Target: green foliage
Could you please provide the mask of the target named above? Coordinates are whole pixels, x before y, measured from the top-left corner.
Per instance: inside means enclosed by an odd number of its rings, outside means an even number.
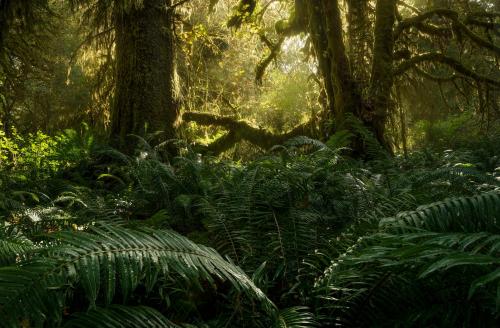
[[[96,308],[85,313],[80,313],[75,315],[75,319],[70,320],[64,327],[84,328],[90,326],[100,328],[111,327],[138,328],[161,327],[175,328],[179,327],[165,318],[161,313],[154,309],[142,306],[133,307],[131,306],[126,306],[114,305],[106,308]]]
[[[130,315],[130,323],[139,318],[181,326],[212,327],[231,326],[280,327],[404,325],[427,325],[435,321],[449,327],[459,322],[472,326],[472,317],[478,317],[487,325],[497,319],[498,240],[499,186],[495,147],[486,143],[479,149],[414,152],[406,158],[379,156],[368,162],[357,161],[343,154],[348,134],[340,132],[327,143],[305,137],[294,138],[254,161],[237,163],[198,155],[187,149],[182,156],[162,161],[162,145],[151,147],[143,138],[135,155],[126,155],[108,147],[96,146],[89,135],[65,134],[71,142],[53,138],[60,149],[53,153],[56,164],[37,175],[29,172],[30,165],[42,165],[47,160],[33,161],[28,147],[24,164],[4,166],[2,214],[5,228],[1,230],[0,257],[0,304],[6,326],[18,326],[22,321],[34,324],[81,326],[100,323],[118,326]],[[12,178],[23,174],[38,178],[21,181]],[[172,230],[185,234],[197,244]],[[427,305],[436,300],[436,307]],[[372,154],[382,154],[378,148]]]
[[[291,130],[296,126],[305,122],[322,110],[315,104],[318,92],[315,87],[314,82],[310,78],[310,73],[303,66],[299,69],[288,71],[283,71],[276,70],[271,72],[266,83],[268,87],[262,95],[256,108],[253,112],[254,120],[261,123],[266,126],[271,127],[274,131],[279,132]]]
[[[93,145],[93,136],[89,134],[87,126],[83,125],[81,134],[73,130],[67,130],[54,136],[50,136],[41,132],[30,134],[23,136],[14,131],[11,137],[7,137],[2,130],[0,133],[0,170],[11,169],[18,173],[22,172],[32,179],[40,179],[48,177],[63,169],[82,161],[90,155],[90,151]]]
[[[26,257],[17,264],[0,268],[0,291],[1,317],[4,325],[14,327],[22,320],[26,320],[36,325],[47,322],[57,326],[61,323],[64,309],[70,306],[74,289],[79,290],[86,298],[90,309],[94,309],[97,304],[108,305],[117,301],[117,293],[123,301],[128,301],[140,285],[148,295],[160,282],[164,284],[166,280],[182,280],[198,285],[202,280],[210,285],[215,285],[217,281],[228,281],[235,287],[252,295],[270,311],[272,306],[265,296],[240,269],[224,260],[212,249],[196,244],[173,232],[146,229],[140,230],[133,230],[107,225],[89,227],[88,231],[62,232],[47,236],[56,243],[51,242],[31,253],[20,253],[16,256]],[[116,309],[111,308],[108,312],[96,311],[94,319],[101,315],[110,316]],[[87,314],[88,321],[92,314]]]
[[[316,282],[316,290],[320,298],[328,300],[320,307],[331,323],[336,322],[345,326],[362,327],[372,326],[382,322],[387,326],[421,326],[436,325],[440,327],[488,327],[494,325],[500,314],[500,295],[499,291],[500,277],[498,273],[500,239],[498,221],[500,210],[500,193],[494,192],[471,197],[452,198],[420,207],[415,211],[399,213],[394,217],[381,220],[378,232],[360,239],[336,259]]]
[[[494,132],[498,130],[498,122],[494,120],[491,122],[486,122],[483,117],[479,117],[478,115],[468,111],[458,114],[449,116],[443,119],[429,120],[419,120],[411,131],[411,142],[418,147],[432,147],[436,149],[454,149],[465,148],[471,150],[488,150],[487,145],[498,141],[498,135]],[[484,149],[482,145],[486,146]]]

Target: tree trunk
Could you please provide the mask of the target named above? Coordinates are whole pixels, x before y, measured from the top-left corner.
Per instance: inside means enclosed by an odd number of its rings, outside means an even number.
[[[370,61],[368,60],[373,42],[371,27],[371,23],[368,15],[369,11],[369,0],[347,0],[348,9],[347,12],[347,19],[348,27],[347,31],[348,37],[348,54],[351,64],[352,73],[357,84],[362,88],[367,86],[369,79],[369,71]]]
[[[307,11],[307,31],[309,32],[318,63],[319,72],[322,78],[324,93],[326,97],[326,109],[328,116],[324,119],[331,118],[335,110],[334,109],[335,100],[333,82],[331,75],[332,73],[332,59],[329,53],[328,46],[328,41],[326,37],[327,33],[326,28],[323,9],[321,3],[317,1],[306,1]]]
[[[178,95],[176,79],[176,63],[174,43],[172,10],[166,9],[172,4],[170,0],[144,0],[141,7],[115,8],[116,46],[116,88],[111,120],[111,136],[116,139],[119,148],[130,151],[131,146],[127,139],[128,134],[134,134],[142,136],[149,132],[163,131],[166,139],[175,138],[175,126],[178,116]]]
[[[394,81],[393,74],[393,59],[394,45],[393,30],[395,21],[396,5],[397,0],[378,0],[376,8],[375,37],[373,53],[373,62],[370,83],[369,100],[372,105],[372,112],[369,118],[374,132],[379,142],[388,149],[390,148],[385,137],[385,127],[391,104],[390,96]]]
[[[326,21],[327,38],[328,42],[328,47],[332,61],[331,67],[332,71],[331,76],[333,80],[335,103],[334,107],[335,113],[335,119],[338,126],[343,125],[346,113],[358,114],[361,106],[361,97],[359,93],[358,88],[353,78],[343,39],[343,27],[339,5],[337,0],[327,0],[323,2],[324,17]]]
[[[324,0],[322,1],[308,1],[308,7],[309,17],[308,28],[318,60],[319,66],[319,70],[322,76],[325,92],[327,96],[327,108],[330,118],[334,118],[336,129],[341,128],[350,128],[345,125],[345,114],[350,113],[357,115],[360,110],[362,102],[358,87],[353,77],[343,38],[342,20],[339,5],[337,0]],[[328,131],[328,134],[335,131]]]
[[[365,74],[363,78],[362,68],[355,68],[356,65],[363,65],[364,59],[369,50],[365,40],[349,39],[350,54],[355,54],[354,58],[348,55],[344,41],[343,24],[338,0],[324,0],[321,2],[320,15],[315,16],[323,18],[323,28],[319,31],[326,33],[318,38],[327,42],[327,49],[316,49],[316,54],[327,58],[320,58],[319,62],[325,61],[329,64],[330,72],[320,69],[323,74],[324,83],[328,93],[334,94],[329,99],[329,109],[334,116],[336,129],[346,129],[355,132],[346,117],[348,113],[357,118],[370,130],[374,133],[378,141],[386,148],[390,148],[385,137],[385,127],[389,108],[391,104],[390,97],[393,81],[392,71],[394,43],[393,36],[396,8],[396,0],[377,0],[374,42],[372,54],[372,66],[369,85],[359,83],[358,79],[369,79]],[[351,19],[350,24],[352,30],[348,37],[357,38],[370,32],[370,26],[366,22],[366,3],[361,0],[350,1]],[[363,138],[357,137],[352,146],[356,152],[365,153]],[[354,47],[362,46],[361,51],[354,51]],[[366,102],[363,98],[362,87],[365,91]],[[318,2],[311,6],[317,10]],[[322,45],[321,40],[314,43]],[[311,35],[315,34],[315,30],[310,31]],[[310,28],[315,26],[310,22]]]

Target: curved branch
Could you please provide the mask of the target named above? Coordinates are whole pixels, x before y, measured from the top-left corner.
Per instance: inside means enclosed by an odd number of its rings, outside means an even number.
[[[471,40],[479,46],[487,49],[491,51],[497,53],[495,54],[500,55],[500,47],[484,39],[475,33],[470,29],[463,23],[458,20],[454,21],[456,25],[456,27],[460,28]]]
[[[414,6],[411,5],[406,3],[405,2],[400,0],[400,1],[397,2],[397,5],[400,6],[407,8],[416,13],[419,14],[421,13],[421,10],[420,10]]]
[[[500,86],[500,81],[492,79],[488,77],[479,74],[470,69],[465,66],[459,61],[451,57],[445,55],[441,53],[427,53],[425,54],[417,55],[403,62],[397,67],[395,68],[394,73],[396,75],[400,75],[413,68],[417,65],[424,62],[433,62],[440,63],[446,65],[457,72],[467,77],[469,77],[477,81],[486,83],[497,86]]]
[[[452,82],[455,80],[460,78],[460,76],[454,73],[448,76],[440,76],[434,75],[421,69],[417,67],[414,67],[415,71],[420,75],[426,79],[439,83],[448,82]]]
[[[247,122],[240,120],[236,120],[232,118],[205,113],[193,112],[185,112],[182,117],[183,121],[188,122],[195,122],[200,125],[205,126],[218,126],[230,131],[225,135],[206,147],[208,151],[215,153],[220,153],[232,147],[238,141],[245,140],[263,149],[269,149],[276,145],[282,144],[288,139],[299,136],[312,136],[313,121],[311,121],[296,127],[290,131],[283,134],[274,134],[268,130],[254,127]]]
[[[458,20],[458,14],[456,11],[449,9],[434,9],[409,18],[407,18],[401,21],[395,31],[395,36],[399,36],[405,29],[416,26],[422,23],[426,20],[431,18],[435,15],[444,16],[453,20]]]
[[[399,24],[394,33],[396,38],[407,28],[414,27],[427,34],[441,34],[448,30],[450,34],[452,29],[448,28],[436,27],[429,24],[424,24],[425,20],[429,19],[436,15],[438,16],[445,17],[452,21],[453,27],[458,29],[466,35],[475,43],[479,46],[487,49],[500,55],[500,47],[489,41],[484,39],[469,28],[466,24],[468,23],[476,26],[478,21],[473,19],[473,17],[498,17],[499,13],[472,13],[468,15],[464,22],[460,21],[458,12],[450,9],[434,9],[406,19],[402,20]]]
[[[257,65],[255,71],[255,80],[257,84],[262,85],[263,77],[267,68],[271,63],[272,61],[276,59],[279,54],[281,50],[281,47],[285,39],[282,36],[276,44],[272,44],[264,35],[261,35],[261,40],[269,47],[270,51],[268,55],[262,59]]]

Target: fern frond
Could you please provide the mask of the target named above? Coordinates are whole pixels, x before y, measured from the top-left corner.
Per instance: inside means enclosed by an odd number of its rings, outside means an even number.
[[[319,307],[334,322],[343,326],[369,326],[385,321],[391,326],[405,325],[425,326],[431,323],[441,326],[453,326],[460,325],[471,327],[480,321],[482,326],[487,327],[500,318],[500,289],[494,287],[500,286],[499,258],[500,240],[498,220],[500,213],[500,193],[489,192],[471,197],[458,197],[422,206],[415,211],[398,213],[395,217],[383,219],[380,223],[379,232],[360,239],[336,259],[316,282],[316,290],[323,302]]]
[[[35,322],[43,322],[45,317],[53,318],[57,322],[60,318],[68,289],[75,284],[82,287],[92,309],[96,306],[98,299],[105,304],[111,304],[118,290],[125,300],[132,294],[139,284],[144,284],[147,290],[151,290],[161,276],[169,280],[173,273],[184,279],[194,281],[201,279],[214,283],[214,277],[228,281],[239,290],[245,292],[261,301],[266,309],[272,310],[273,305],[266,297],[239,268],[226,261],[213,249],[196,244],[172,231],[161,231],[149,229],[133,230],[106,225],[90,228],[89,232],[59,232],[52,237],[61,245],[38,254],[35,259],[15,266],[0,268],[0,318],[5,322],[15,323],[18,319],[29,319]]]
[[[430,231],[441,231],[445,232],[460,231],[468,232],[487,231],[499,231],[500,227],[498,223],[500,212],[500,192],[493,191],[470,197],[464,197],[450,198],[437,202],[419,207],[414,211],[404,212],[399,214],[394,217],[381,220],[380,224],[382,229],[404,231],[422,229]]]
[[[0,229],[0,266],[4,266],[9,265],[15,263],[15,261],[20,259],[26,252],[35,248],[36,246],[25,236],[20,232],[14,229],[12,229],[5,227]]]
[[[279,312],[279,316],[275,325],[276,328],[311,328],[317,326],[313,315],[309,311],[308,307],[299,306],[284,309]]]
[[[101,328],[149,328],[153,327],[166,328],[181,328],[179,326],[166,319],[162,314],[155,309],[143,306],[130,306],[112,305],[105,308],[96,308],[84,313],[78,313],[72,316],[70,320],[63,326],[66,328],[86,328],[90,327]]]

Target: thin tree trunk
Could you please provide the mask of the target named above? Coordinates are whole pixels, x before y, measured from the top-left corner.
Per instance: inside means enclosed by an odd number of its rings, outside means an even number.
[[[323,86],[326,97],[326,103],[327,119],[332,117],[334,112],[335,97],[332,76],[332,59],[329,53],[328,45],[328,41],[326,37],[327,34],[322,3],[318,1],[306,1],[308,19],[307,28],[311,37],[312,42],[316,57],[318,61],[318,66],[320,74],[322,78]]]

